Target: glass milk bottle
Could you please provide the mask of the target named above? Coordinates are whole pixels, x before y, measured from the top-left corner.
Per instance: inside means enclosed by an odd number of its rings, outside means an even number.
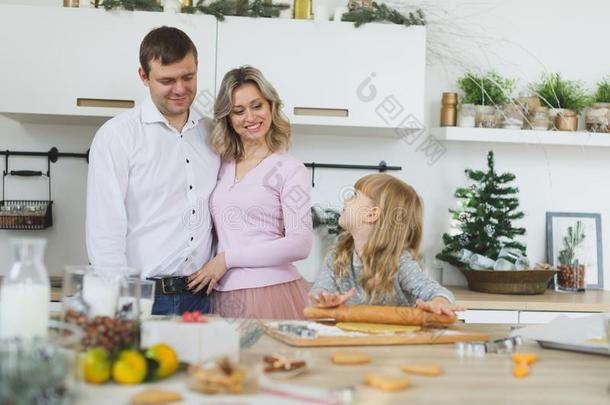
[[[0,338],[18,338],[27,339],[46,336],[48,326],[50,295],[50,286],[48,274],[43,262],[44,251],[47,241],[43,239],[16,239],[11,241],[14,253],[15,261],[8,274],[4,276],[0,290]]]

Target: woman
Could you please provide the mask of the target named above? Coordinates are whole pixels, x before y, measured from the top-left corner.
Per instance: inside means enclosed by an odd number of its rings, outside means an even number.
[[[208,295],[214,289],[213,312],[224,317],[274,319],[303,319],[302,311],[307,302],[307,285],[292,262],[306,258],[311,250],[312,236],[308,175],[305,166],[286,152],[290,143],[290,124],[281,111],[282,104],[276,91],[256,68],[245,66],[228,72],[223,79],[215,104],[212,144],[223,160],[217,184],[210,200],[210,207],[218,239],[218,254],[200,270],[191,276],[188,287],[196,292],[206,287]]]

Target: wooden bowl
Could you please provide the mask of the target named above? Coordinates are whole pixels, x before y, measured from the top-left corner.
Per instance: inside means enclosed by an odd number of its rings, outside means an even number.
[[[458,268],[466,278],[468,282],[468,288],[474,291],[498,294],[516,294],[527,295],[542,294],[546,291],[549,280],[557,273],[557,270],[530,270],[508,271],[486,270],[470,270]]]

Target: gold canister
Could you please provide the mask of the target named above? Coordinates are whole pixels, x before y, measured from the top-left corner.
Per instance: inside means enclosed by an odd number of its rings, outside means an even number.
[[[79,6],[79,0],[64,0],[63,2],[63,6],[66,7],[78,8]]]
[[[180,0],[181,6],[184,7],[192,7],[193,5],[193,0]]]
[[[578,127],[578,119],[577,115],[574,111],[566,110],[557,114],[554,121],[555,126],[558,131],[576,131]]]
[[[312,0],[294,0],[294,19],[311,19],[312,15]]]
[[[442,97],[442,105],[440,121],[440,127],[451,127],[456,126],[457,122],[457,93],[453,93],[445,92]]]

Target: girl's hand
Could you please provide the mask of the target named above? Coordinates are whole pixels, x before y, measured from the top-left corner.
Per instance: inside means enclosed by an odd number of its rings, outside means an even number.
[[[440,315],[456,316],[456,312],[466,310],[463,307],[450,303],[446,298],[442,297],[435,297],[429,301],[424,301],[420,299],[416,299],[416,307],[426,311]]]
[[[324,291],[318,291],[316,295],[312,295],[312,292],[308,293],[308,297],[311,301],[314,306],[320,308],[329,308],[336,307],[346,302],[354,296],[355,292],[355,288],[351,288],[347,293],[343,294],[332,293],[328,293]]]
[[[188,288],[193,294],[197,293],[207,286],[207,296],[212,292],[213,288],[226,272],[227,271],[224,252],[219,254],[207,263],[199,270],[188,277]]]

